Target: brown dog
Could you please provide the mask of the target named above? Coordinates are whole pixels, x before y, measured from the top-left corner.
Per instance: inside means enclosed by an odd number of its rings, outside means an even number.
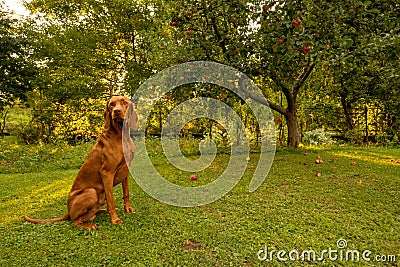
[[[105,125],[102,133],[80,170],[72,186],[68,199],[68,214],[62,217],[54,219],[32,219],[28,217],[23,218],[28,222],[37,223],[56,222],[71,219],[74,225],[80,227],[87,229],[97,229],[96,224],[86,222],[95,219],[97,212],[105,211],[100,208],[107,202],[107,209],[113,224],[120,224],[123,222],[117,216],[115,203],[113,193],[113,187],[122,182],[123,191],[124,207],[125,211],[129,213],[134,212],[129,201],[128,176],[129,171],[128,166],[134,157],[135,147],[129,136],[129,128],[137,130],[137,115],[133,104],[128,98],[120,96],[115,96],[108,101],[104,112]]]

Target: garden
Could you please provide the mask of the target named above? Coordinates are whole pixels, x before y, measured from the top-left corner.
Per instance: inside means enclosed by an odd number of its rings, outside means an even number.
[[[16,15],[4,3],[0,3],[0,120],[0,233],[1,266],[361,266],[398,266],[400,262],[400,100],[399,60],[400,42],[399,4],[395,1],[241,1],[161,1],[157,0],[79,1],[32,0],[24,2],[30,16]],[[24,222],[24,216],[35,218],[55,218],[67,214],[67,197],[76,176],[103,130],[106,102],[113,95],[126,95],[135,103],[139,118],[139,129],[131,132],[137,151],[129,177],[130,201],[136,212],[124,213],[122,186],[113,187],[118,217],[124,222],[120,225],[111,224],[109,213],[99,213],[94,220],[99,229],[90,231],[74,227],[70,221],[36,224]],[[172,205],[153,196],[141,184],[143,173],[141,162],[144,154],[161,177],[170,183],[185,188],[203,188],[227,173],[238,180],[231,190],[217,199],[201,205],[187,206]],[[204,168],[195,171],[173,163],[163,140],[168,124],[182,124],[171,138],[176,141],[184,159],[193,164],[209,152],[203,145],[209,142],[215,150],[210,163]],[[261,166],[268,166],[256,188],[251,186]],[[179,75],[165,76],[166,71],[184,65]],[[249,149],[235,154],[232,149],[244,143]],[[226,171],[232,165],[243,167],[243,173]],[[225,71],[211,71],[206,69],[217,64]],[[171,121],[171,114],[179,114],[178,121]],[[236,115],[224,115],[223,108]],[[183,118],[185,112],[195,115]],[[226,70],[234,70],[232,77]]]

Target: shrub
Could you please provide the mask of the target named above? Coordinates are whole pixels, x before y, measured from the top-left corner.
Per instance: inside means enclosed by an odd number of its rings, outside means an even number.
[[[315,146],[322,145],[328,145],[333,144],[336,142],[331,138],[331,134],[323,129],[313,129],[315,130],[305,132],[303,142],[306,145],[317,145]]]
[[[82,140],[86,141],[97,137],[101,133],[103,122],[104,101],[101,99],[90,99],[71,101],[58,106],[58,112],[53,115],[53,130],[52,135],[54,138],[72,141]]]

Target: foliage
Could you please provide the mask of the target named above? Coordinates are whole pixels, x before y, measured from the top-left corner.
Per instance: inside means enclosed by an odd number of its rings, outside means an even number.
[[[36,63],[38,74],[30,78],[31,86],[40,92],[44,104],[49,100],[62,104],[70,100],[79,100],[89,96],[97,98],[107,94],[111,88],[116,92],[132,94],[143,82],[157,71],[179,63],[195,60],[212,60],[235,67],[255,80],[269,101],[259,101],[281,114],[286,124],[288,146],[297,147],[301,131],[314,129],[316,125],[309,124],[307,111],[301,110],[308,98],[318,97],[321,103],[313,103],[312,113],[330,111],[329,118],[323,121],[342,130],[356,128],[354,115],[361,104],[368,105],[378,100],[382,102],[384,112],[388,114],[391,132],[399,132],[397,115],[399,110],[398,64],[400,39],[399,34],[400,28],[397,16],[399,7],[396,1],[289,1],[219,1],[189,0],[181,2],[152,0],[140,1],[131,0],[115,1],[79,1],[33,0],[26,5],[41,19],[39,24],[29,21],[18,30],[29,36],[30,60]],[[181,94],[172,92],[173,100],[177,103],[192,93],[188,91]],[[205,88],[217,100],[222,94],[219,89]],[[35,117],[40,123],[47,124],[47,115]],[[231,102],[240,103],[237,99],[228,97]],[[306,120],[307,129],[303,129],[302,120]],[[341,113],[335,119],[334,112]],[[41,110],[36,106],[33,110]],[[328,103],[324,104],[329,95]]]
[[[331,135],[328,131],[327,133],[324,129],[316,129],[314,130],[305,132],[304,135],[303,143],[306,145],[311,145],[320,146],[327,145],[331,145],[335,143],[333,139],[332,141]]]
[[[29,48],[30,39],[29,41],[20,30],[22,22],[15,18],[8,12],[4,3],[0,1],[0,87],[0,137],[2,136],[5,128],[7,114],[12,106],[19,102],[20,99],[26,99],[26,92],[32,89],[30,82],[31,78],[36,74],[33,61],[28,57],[30,53]]]
[[[57,105],[57,113],[53,116],[54,123],[53,125],[54,129],[52,133],[54,138],[65,140],[75,140],[73,141],[81,140],[81,141],[93,139],[98,137],[102,130],[104,118],[103,119],[104,107],[104,101],[102,100],[89,98],[84,100],[76,101],[69,101],[65,104],[61,104]]]
[[[34,107],[31,111],[28,121],[18,122],[13,123],[9,130],[12,134],[22,138],[27,144],[46,142],[51,142],[56,143],[60,140],[67,141],[72,144],[97,138],[101,132],[104,122],[103,113],[106,100],[89,98],[77,100],[68,100],[63,103],[58,103],[38,97],[37,91],[33,91],[29,96],[29,104]]]
[[[288,128],[288,145],[296,147],[299,139],[297,110],[297,98],[312,71],[316,65],[324,66],[325,72],[333,70],[329,77],[323,77],[326,81],[334,77],[336,88],[344,104],[342,108],[349,123],[352,111],[348,96],[340,92],[347,90],[359,100],[370,92],[361,93],[366,85],[371,88],[378,84],[378,80],[371,77],[371,73],[382,75],[387,70],[387,60],[398,58],[398,53],[390,47],[399,41],[399,25],[395,15],[398,5],[393,1],[388,1],[381,5],[370,2],[349,1],[345,2],[285,1],[250,2],[236,1],[225,2],[215,1],[197,1],[193,0],[177,5],[172,2],[167,10],[170,14],[169,29],[165,29],[161,37],[162,49],[171,55],[176,55],[176,62],[191,60],[213,60],[234,66],[255,78],[262,77],[260,85],[269,98],[268,105],[285,116]],[[279,105],[270,98],[269,87],[283,93],[285,101]],[[376,50],[380,57],[386,58],[384,65],[377,64]],[[371,24],[377,24],[380,31],[375,31]],[[377,13],[386,14],[378,18],[373,14]],[[339,83],[341,73],[347,73]],[[352,88],[345,89],[342,84],[347,84]]]

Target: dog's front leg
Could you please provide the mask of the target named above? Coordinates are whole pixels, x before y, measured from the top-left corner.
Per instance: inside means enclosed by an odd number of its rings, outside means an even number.
[[[116,211],[116,207],[113,192],[113,187],[114,173],[111,171],[107,170],[103,168],[101,171],[101,179],[102,177],[105,192],[107,205],[107,211],[109,212],[111,221],[114,224],[121,224],[122,220],[118,218]]]
[[[131,207],[129,199],[129,192],[128,179],[128,175],[122,182],[123,194],[124,206],[124,210],[129,213],[135,212],[135,209],[132,207]]]

